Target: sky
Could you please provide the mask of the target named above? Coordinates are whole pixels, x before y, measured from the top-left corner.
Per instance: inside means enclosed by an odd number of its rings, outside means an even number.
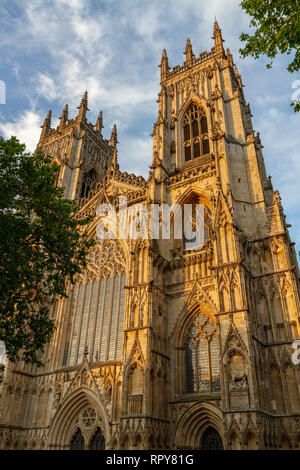
[[[267,59],[240,58],[240,33],[249,31],[249,19],[239,5],[241,0],[123,0],[0,0],[0,38],[2,52],[0,56],[0,85],[6,84],[5,103],[0,88],[0,134],[6,138],[15,135],[26,144],[28,150],[34,151],[39,138],[41,125],[50,107],[53,114],[52,126],[56,125],[64,105],[69,103],[69,118],[75,117],[83,92],[89,90],[89,107],[88,120],[94,124],[101,109],[104,117],[104,137],[109,138],[113,124],[117,123],[119,146],[118,156],[121,170],[147,176],[152,159],[152,140],[150,136],[157,117],[157,96],[160,78],[158,66],[163,48],[167,50],[170,67],[183,63],[186,40],[190,38],[196,56],[212,47],[213,22],[216,17],[222,30],[225,48],[229,47],[243,80],[245,98],[250,104],[254,129],[260,132],[267,171],[271,175],[274,188],[279,190],[287,220],[292,226],[290,233],[298,252],[300,248],[300,191],[298,192],[300,172],[299,146],[300,136],[299,129],[300,113],[294,113],[289,104],[300,86],[300,73],[291,74],[285,70],[291,58],[278,55],[271,70],[266,69]]]

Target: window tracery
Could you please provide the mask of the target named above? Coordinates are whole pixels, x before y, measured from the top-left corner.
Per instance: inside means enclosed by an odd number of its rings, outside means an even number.
[[[183,121],[183,141],[185,157],[186,162],[194,159],[202,155],[208,154],[210,150],[209,146],[208,131],[207,119],[204,110],[199,107],[193,102],[188,108],[184,116]]]
[[[211,210],[202,202],[200,198],[196,198],[190,202],[192,207],[190,213],[185,213],[183,223],[191,224],[192,230],[195,234],[192,239],[185,236],[184,225],[183,228],[183,234],[184,232],[183,241],[184,249],[201,249],[203,245],[205,245],[212,237],[212,217]],[[197,205],[204,205],[203,210],[199,210],[200,206],[197,213]],[[197,227],[198,229],[203,232],[196,234]],[[185,212],[185,206],[184,209]]]
[[[88,195],[89,191],[94,189],[96,185],[97,179],[96,171],[92,168],[90,171],[83,174],[83,178],[82,182],[80,198],[86,198]]]
[[[200,313],[195,320],[191,324],[187,332],[185,345],[186,357],[186,389],[187,393],[194,393],[215,392],[220,391],[219,364],[219,351],[216,327],[210,318]]]
[[[63,365],[75,365],[82,362],[84,351],[87,345],[91,362],[114,360],[121,357],[122,347],[125,295],[125,257],[119,242],[115,240],[105,240],[104,242],[98,243],[89,256],[86,272],[75,285],[69,299],[69,326],[65,343]]]
[[[89,407],[84,410],[82,414],[82,422],[84,427],[87,428],[91,428],[95,422],[96,420],[96,413],[94,409]]]

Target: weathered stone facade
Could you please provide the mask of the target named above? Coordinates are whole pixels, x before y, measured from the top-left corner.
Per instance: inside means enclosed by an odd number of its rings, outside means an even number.
[[[273,190],[270,178],[266,175],[259,134],[253,132],[250,108],[244,98],[242,81],[229,50],[224,52],[220,28],[214,23],[214,48],[195,58],[189,39],[186,46],[184,65],[170,69],[165,50],[161,62],[161,90],[158,97],[158,117],[153,130],[153,158],[148,179],[121,172],[117,161],[117,132],[115,126],[109,141],[102,137],[102,113],[95,127],[86,120],[87,94],[83,97],[76,120],[69,120],[67,106],[63,111],[58,129],[51,129],[51,115],[47,115],[38,145],[61,166],[58,184],[64,186],[66,198],[81,198],[81,214],[95,214],[99,202],[112,203],[119,213],[119,196],[127,196],[128,207],[138,203],[144,204],[151,218],[150,206],[154,203],[182,204],[200,202],[205,206],[206,241],[200,250],[187,250],[181,239],[123,239],[119,237],[99,243],[91,254],[87,270],[69,288],[69,297],[57,303],[53,313],[57,327],[52,343],[46,347],[44,368],[8,363],[2,395],[0,435],[1,448],[36,449],[100,448],[115,449],[195,449],[206,448],[249,449],[300,448],[300,369],[292,363],[292,342],[299,337],[299,275],[295,251],[290,239],[278,191]],[[88,230],[93,237],[100,218],[96,216]]]

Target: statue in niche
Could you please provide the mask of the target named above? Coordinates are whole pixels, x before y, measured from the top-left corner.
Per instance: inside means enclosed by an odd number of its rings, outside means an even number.
[[[244,391],[248,389],[248,379],[247,374],[243,371],[238,371],[231,374],[231,380],[229,384],[229,387],[230,391]]]
[[[107,382],[104,387],[104,398],[106,402],[106,403],[110,403],[111,399],[112,389],[111,383],[109,382]]]

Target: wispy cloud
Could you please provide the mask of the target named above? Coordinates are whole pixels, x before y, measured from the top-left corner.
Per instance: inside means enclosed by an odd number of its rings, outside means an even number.
[[[35,149],[40,136],[41,116],[33,111],[25,111],[20,117],[10,122],[0,122],[0,134],[4,136],[4,138],[8,139],[12,136],[16,136],[21,143],[25,143],[28,151],[33,152]]]

